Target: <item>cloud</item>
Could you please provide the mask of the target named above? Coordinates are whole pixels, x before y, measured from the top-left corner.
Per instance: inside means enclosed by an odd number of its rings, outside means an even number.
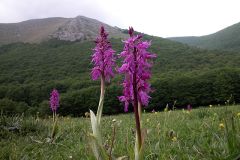
[[[182,0],[126,0],[0,0],[0,23],[13,22],[17,22],[30,19],[53,17],[76,17],[77,15],[81,15],[92,18],[97,19],[113,26],[117,26],[121,28],[128,28],[128,26],[133,26],[136,30],[153,35],[165,37],[172,36],[186,36],[191,35],[195,36],[209,34],[224,28],[240,21],[240,12],[239,8],[240,4],[240,0]]]
[[[1,22],[16,22],[25,20],[30,19],[42,18],[51,17],[75,17],[79,15],[83,15],[94,18],[100,17],[104,17],[104,11],[99,10],[95,1],[83,0],[60,0],[62,1],[56,0],[20,0],[22,1],[14,0],[1,0],[0,5],[1,12],[0,19]]]

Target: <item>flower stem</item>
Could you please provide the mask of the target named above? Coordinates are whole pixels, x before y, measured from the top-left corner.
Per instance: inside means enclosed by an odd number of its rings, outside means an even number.
[[[136,56],[137,52],[136,47],[134,47],[134,51],[133,52],[134,56],[134,60],[135,66],[133,76],[133,84],[134,100],[134,110],[136,125],[137,138],[138,144],[137,142],[138,146],[138,150],[142,149],[141,148],[142,142],[141,130],[140,121],[139,111],[138,108],[138,104],[137,89],[137,84],[136,75],[137,69]]]
[[[138,102],[138,110],[140,121],[141,121],[142,111],[142,107],[141,102]],[[142,122],[140,122],[140,123],[141,123]]]
[[[56,111],[54,109],[53,114],[53,124],[55,122],[56,116]]]
[[[53,114],[53,123],[51,137],[51,142],[50,140],[51,144],[53,142],[57,132],[57,118],[56,111],[54,111]]]
[[[98,124],[100,124],[102,113],[104,100],[105,90],[105,78],[103,74],[101,77],[101,90],[99,102],[97,113],[97,120]]]

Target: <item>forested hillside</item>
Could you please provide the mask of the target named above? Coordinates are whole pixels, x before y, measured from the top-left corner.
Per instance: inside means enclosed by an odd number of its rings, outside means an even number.
[[[169,39],[183,43],[193,46],[194,46],[207,49],[229,50],[234,51],[240,51],[240,23],[237,23],[213,34],[208,35],[204,36],[196,37],[175,37],[169,38]]]
[[[61,94],[60,114],[77,116],[82,115],[91,108],[93,110],[97,108],[100,89],[99,82],[95,82],[90,79],[92,49],[95,43],[91,41],[81,42],[71,42],[54,40],[50,40],[39,44],[34,44],[20,43],[5,45],[0,48],[0,109],[10,113],[17,112],[35,113],[38,112],[41,114],[50,113],[48,101],[49,95],[52,88],[57,88]],[[223,104],[231,97],[230,101],[240,102],[240,54],[236,52],[202,50],[165,39],[145,35],[145,39],[152,41],[151,51],[157,54],[157,58],[154,62],[152,84],[154,90],[151,94],[152,98],[149,107],[145,110],[162,110],[168,102],[170,107],[174,101],[177,101],[176,106],[180,108],[190,104],[196,107],[201,105],[218,104]],[[104,104],[104,114],[110,114],[124,111],[122,105],[118,100],[117,96],[121,95],[122,89],[120,85],[123,77],[117,76],[107,87],[106,96],[106,100]],[[123,47],[122,39],[111,39],[113,48],[119,54]]]

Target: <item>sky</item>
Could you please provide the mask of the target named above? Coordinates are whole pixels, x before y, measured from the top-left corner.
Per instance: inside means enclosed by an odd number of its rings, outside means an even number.
[[[51,17],[61,17],[72,18],[80,15],[99,20],[112,26],[116,26],[125,29],[131,26],[136,30],[148,34],[163,37],[192,36],[199,36],[213,33],[233,24],[240,22],[240,0],[0,0],[0,23],[11,23],[18,22],[30,19],[35,19]]]

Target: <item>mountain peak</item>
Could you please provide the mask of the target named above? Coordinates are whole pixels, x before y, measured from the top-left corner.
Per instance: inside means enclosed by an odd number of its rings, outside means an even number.
[[[110,37],[117,37],[124,38],[125,36],[120,30],[104,23],[94,19],[89,18],[82,16],[77,16],[77,17],[70,19],[69,20],[69,21],[60,27],[59,27],[57,31],[52,34],[51,37],[62,40],[70,41],[74,41],[93,40],[98,35],[99,29],[100,26],[104,26],[107,31],[108,32],[109,32]]]
[[[63,18],[59,17],[39,19],[29,20],[17,23],[0,24],[0,44],[6,44],[18,42],[38,43],[53,38],[61,40],[72,41],[76,41],[93,40],[97,36],[99,31],[99,27],[103,25],[111,37],[121,38],[125,38],[126,36],[120,29],[116,28],[94,19],[79,15],[74,18]]]

